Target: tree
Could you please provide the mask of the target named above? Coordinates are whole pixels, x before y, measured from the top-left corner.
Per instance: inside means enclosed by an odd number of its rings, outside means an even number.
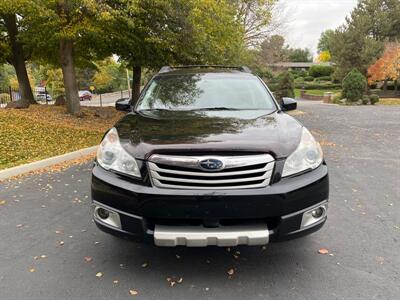
[[[331,37],[330,48],[331,60],[336,66],[336,70],[334,75],[337,79],[341,79],[354,68],[357,68],[362,74],[366,75],[368,66],[381,56],[384,46],[385,40],[397,40],[400,36],[400,2],[397,0],[361,0],[356,7],[346,19],[346,23],[338,28]]]
[[[311,52],[309,49],[305,48],[306,49],[296,48],[291,48],[287,50],[288,61],[293,62],[312,62],[313,57]]]
[[[32,58],[40,62],[53,65],[55,67],[61,67],[65,91],[67,112],[74,115],[80,115],[80,102],[78,94],[78,86],[76,74],[76,66],[85,67],[91,64],[91,60],[107,54],[102,51],[105,47],[99,44],[104,39],[100,38],[103,34],[99,30],[99,24],[108,20],[109,16],[106,6],[101,2],[93,0],[30,0],[29,6],[30,10],[26,15],[24,19],[26,26],[24,33],[24,40],[31,50]]]
[[[10,84],[10,77],[14,75],[15,75],[15,70],[11,65],[7,64],[0,64],[0,91],[6,91]]]
[[[237,18],[240,22],[242,26],[245,33],[244,39],[247,47],[253,47],[258,45],[264,40],[269,37],[272,31],[276,29],[275,26],[271,28],[272,16],[277,0],[234,0],[233,2],[235,3],[237,12]]]
[[[330,52],[328,51],[322,51],[318,54],[317,61],[320,62],[326,62],[330,61],[331,57]]]
[[[236,13],[234,6],[223,0],[219,1],[197,0],[148,0],[134,1],[115,0],[107,2],[112,8],[112,21],[104,24],[111,50],[116,54],[133,69],[132,100],[137,101],[140,92],[141,76],[143,67],[154,69],[170,64],[222,64],[238,62],[244,51],[244,33],[235,17]]]
[[[376,81],[385,81],[384,88],[386,90],[386,84],[387,80],[393,80],[397,83],[400,78],[400,43],[390,43],[386,45],[385,50],[381,58],[380,58],[373,64],[368,68],[368,80],[371,84]]]
[[[353,69],[352,71],[347,74],[343,80],[342,85],[342,97],[347,99],[349,101],[354,102],[362,99],[362,97],[365,92],[367,87],[367,83],[366,79],[357,69]]]
[[[3,59],[12,64],[15,69],[18,81],[18,85],[21,97],[19,101],[21,107],[27,107],[31,104],[36,103],[34,99],[25,63],[27,57],[24,45],[20,38],[22,15],[17,15],[24,7],[24,1],[15,1],[7,0],[0,3],[0,55]]]
[[[98,92],[109,92],[113,91],[127,88],[126,76],[126,72],[125,65],[118,63],[111,56],[101,61],[96,62],[97,69],[93,76],[92,80],[95,87]]]
[[[286,61],[287,59],[287,52],[288,48],[285,44],[285,40],[283,36],[279,35],[273,35],[266,39],[261,43],[259,55],[260,57],[260,61],[264,64],[271,64],[279,62]]]
[[[319,53],[326,51],[330,52],[331,50],[331,44],[332,40],[331,40],[334,34],[334,30],[330,29],[329,29],[322,32],[319,39],[317,48]]]
[[[274,93],[275,97],[279,100],[280,100],[284,97],[294,98],[295,94],[294,95],[294,90],[295,86],[294,85],[294,81],[293,77],[291,73],[286,71],[286,72],[281,73],[278,77],[278,82],[276,90]]]

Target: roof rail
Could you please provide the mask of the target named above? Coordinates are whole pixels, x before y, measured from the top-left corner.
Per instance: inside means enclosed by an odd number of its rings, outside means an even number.
[[[160,69],[158,73],[164,73],[172,71],[175,69],[197,68],[210,68],[231,69],[235,69],[242,72],[248,73],[252,73],[250,69],[246,66],[237,66],[219,65],[187,65],[183,66],[164,66]]]

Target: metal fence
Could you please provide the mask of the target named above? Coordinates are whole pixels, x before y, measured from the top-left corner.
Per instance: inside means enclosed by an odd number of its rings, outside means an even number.
[[[91,94],[90,99],[86,97],[80,97],[82,107],[83,106],[114,106],[116,101],[122,98],[130,98],[131,93],[128,89],[114,92],[98,94]],[[19,100],[21,97],[19,90],[9,87],[5,89],[0,89],[0,108],[4,108],[10,102]],[[44,104],[51,105],[55,103],[55,97],[49,93],[46,87],[35,87],[32,92],[33,92],[35,100],[40,104]]]

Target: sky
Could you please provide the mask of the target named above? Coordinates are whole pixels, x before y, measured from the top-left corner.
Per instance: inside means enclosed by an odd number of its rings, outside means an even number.
[[[318,40],[322,31],[328,29],[334,29],[344,23],[346,17],[356,5],[358,1],[356,0],[280,0],[280,6],[284,8],[285,23],[280,34],[284,35],[287,42],[291,47],[300,48],[309,48],[316,55]]]

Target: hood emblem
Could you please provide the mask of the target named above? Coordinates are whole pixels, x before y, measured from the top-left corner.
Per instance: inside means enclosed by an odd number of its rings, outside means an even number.
[[[199,163],[200,168],[201,168],[208,171],[216,171],[221,170],[224,166],[223,162],[221,160],[209,158],[210,159],[201,160]]]

